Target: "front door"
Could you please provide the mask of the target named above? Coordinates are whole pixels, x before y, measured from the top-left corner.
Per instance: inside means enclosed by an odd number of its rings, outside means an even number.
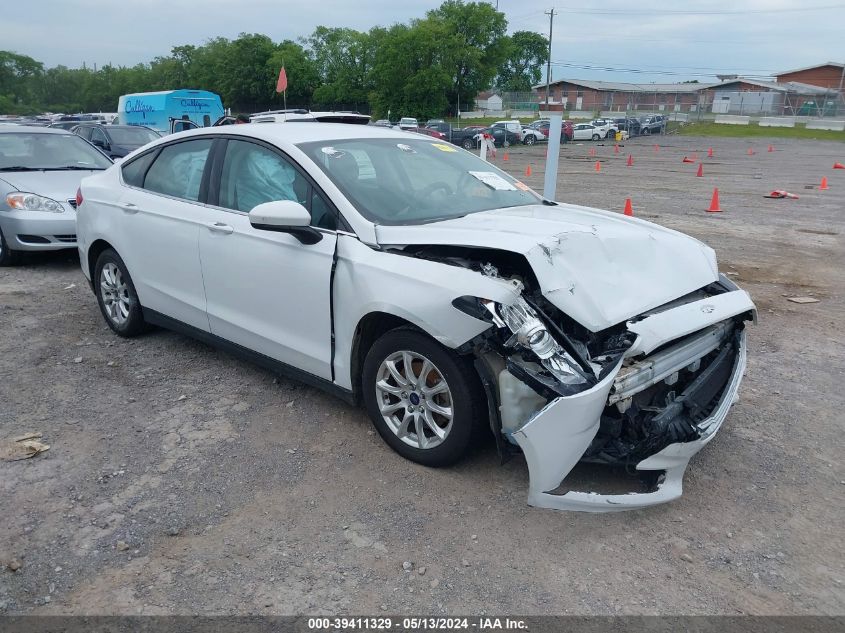
[[[228,140],[215,181],[217,198],[209,208],[209,222],[200,230],[199,247],[211,333],[322,378],[331,379],[331,275],[336,239],[334,216],[326,200],[299,168],[273,147],[244,140]],[[304,205],[312,213],[312,223],[323,237],[317,244],[303,244],[289,233],[254,228],[250,223],[249,211],[259,204],[276,200],[294,200]]]

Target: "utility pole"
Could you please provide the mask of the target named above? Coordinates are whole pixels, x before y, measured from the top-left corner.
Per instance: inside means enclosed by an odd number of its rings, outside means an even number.
[[[550,82],[551,55],[552,49],[553,20],[555,13],[555,9],[552,8],[544,13],[549,16],[550,20],[549,31],[548,54],[547,65],[546,89],[545,100],[546,110],[548,111],[549,102]]]

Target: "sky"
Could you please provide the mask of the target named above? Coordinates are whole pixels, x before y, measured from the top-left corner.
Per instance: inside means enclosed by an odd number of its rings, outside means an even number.
[[[498,5],[508,19],[509,31],[528,30],[548,34],[549,19],[545,12],[555,5],[552,54],[552,80],[563,78],[666,83],[688,80],[715,81],[716,73],[764,77],[773,73],[831,61],[845,61],[845,2],[833,0],[712,0],[708,2],[588,0],[499,0]],[[3,9],[3,41],[0,48],[27,55],[51,66],[135,65],[169,53],[173,45],[200,44],[213,37],[235,38],[241,32],[266,34],[276,41],[307,36],[318,25],[366,30],[376,25],[387,26],[421,16],[441,3],[435,0],[203,0],[193,3],[176,3],[171,0],[30,0],[18,10]]]

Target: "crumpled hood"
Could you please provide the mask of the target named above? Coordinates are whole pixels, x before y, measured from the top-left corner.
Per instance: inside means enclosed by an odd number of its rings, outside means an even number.
[[[99,173],[102,170],[70,170],[66,171],[43,171],[21,172],[0,172],[0,178],[19,191],[31,193],[50,198],[67,206],[67,201],[74,198],[83,178]]]
[[[719,280],[714,250],[693,238],[651,223],[609,212],[575,205],[560,204],[556,206],[535,205],[475,213],[462,218],[415,226],[376,226],[376,237],[380,245],[451,245],[506,250],[524,255],[532,267],[546,298],[569,316],[592,331],[600,331]]]

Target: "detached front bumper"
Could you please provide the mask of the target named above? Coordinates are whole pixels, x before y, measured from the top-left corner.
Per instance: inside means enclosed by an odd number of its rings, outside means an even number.
[[[666,471],[663,477],[653,492],[608,495],[588,492],[570,491],[559,496],[550,492],[556,488],[583,454],[598,431],[600,417],[618,369],[590,390],[572,397],[558,398],[551,402],[513,436],[524,452],[529,469],[529,505],[546,508],[595,512],[617,511],[642,508],[671,501],[681,496],[683,476],[690,458],[703,448],[717,433],[736,398],[746,365],[746,334],[743,330],[739,337],[739,345],[728,382],[711,415],[697,424],[700,435],[695,441],[672,444],[637,464],[636,469],[640,471]],[[584,426],[573,433],[572,425],[580,423]]]

